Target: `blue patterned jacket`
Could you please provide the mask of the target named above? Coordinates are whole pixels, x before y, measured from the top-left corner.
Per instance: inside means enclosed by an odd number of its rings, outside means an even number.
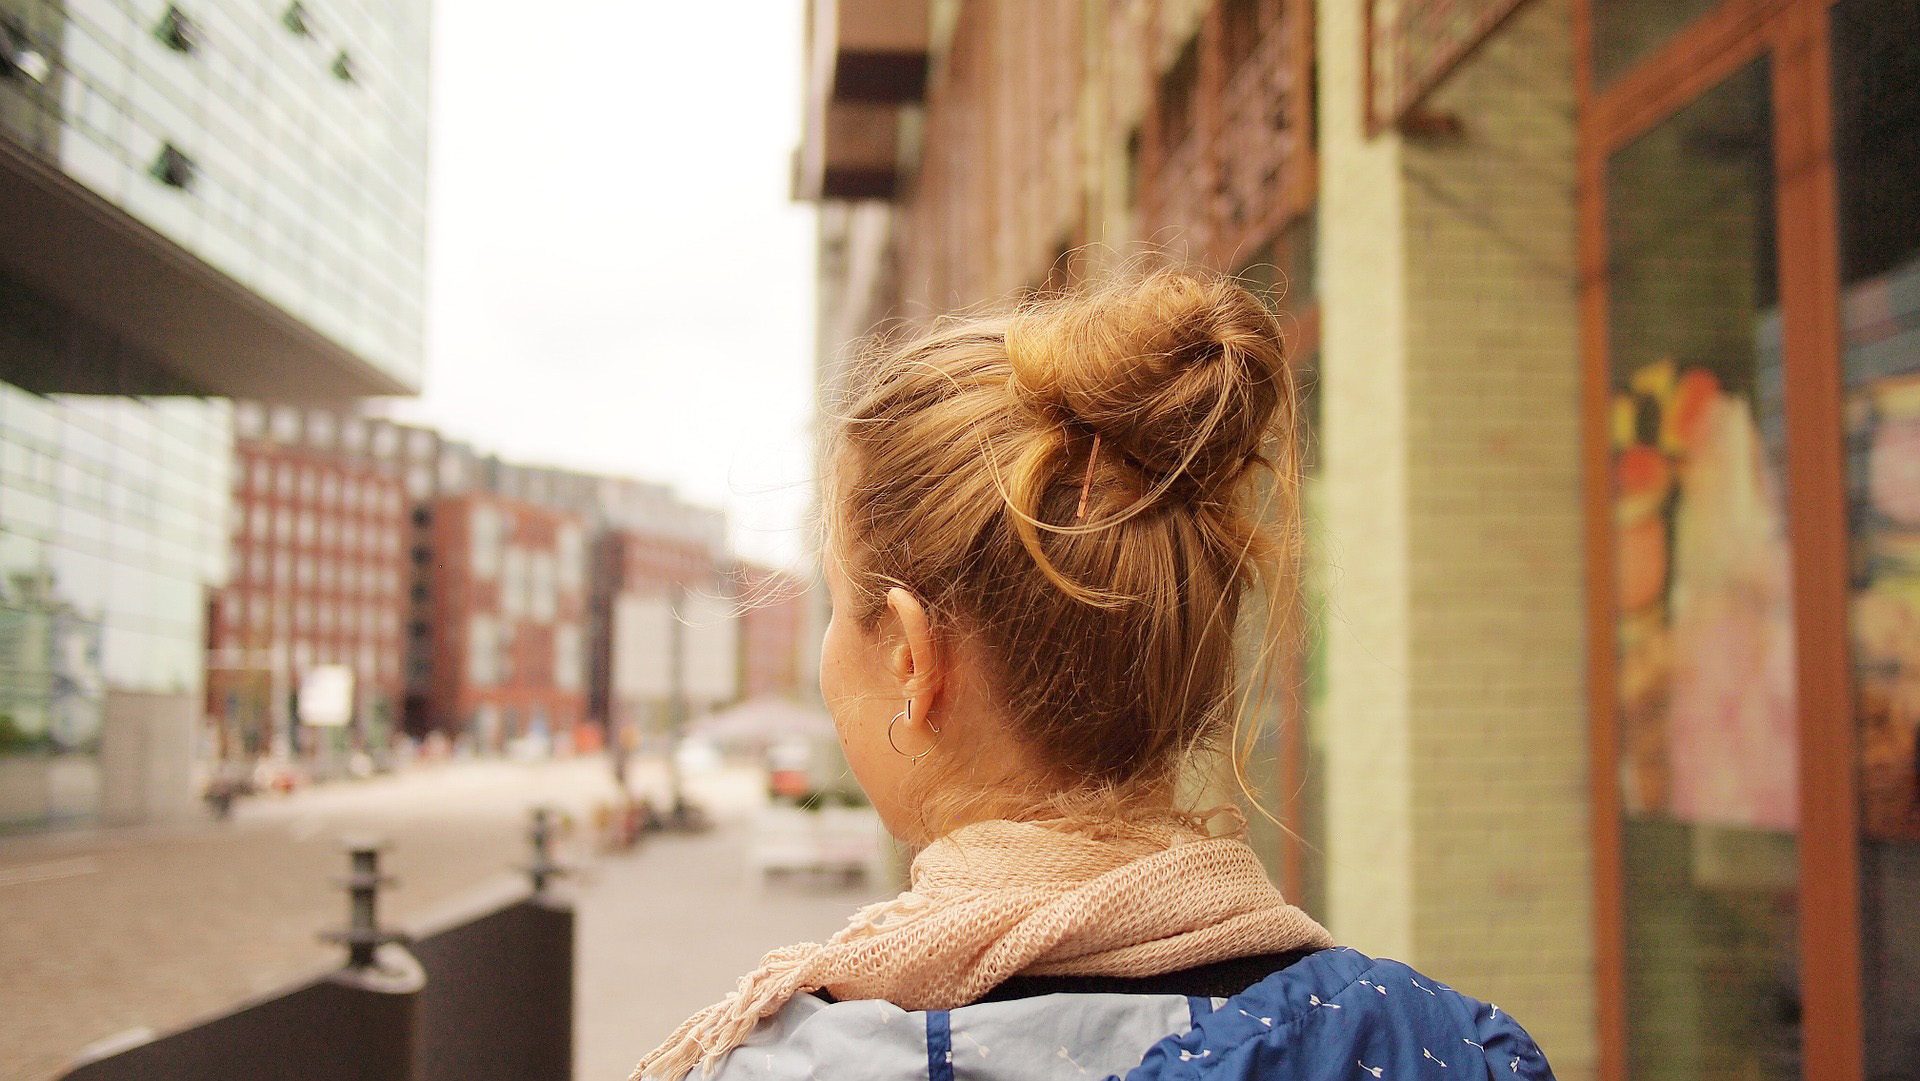
[[[905,1011],[881,1000],[834,1002],[802,995],[765,1022],[719,1065],[718,1081],[1068,1081],[1450,1081],[1552,1081],[1551,1068],[1529,1035],[1504,1010],[1461,994],[1401,964],[1340,947],[1311,954],[1228,998],[1202,998],[1152,993],[1068,993],[981,1003],[946,1011]]]

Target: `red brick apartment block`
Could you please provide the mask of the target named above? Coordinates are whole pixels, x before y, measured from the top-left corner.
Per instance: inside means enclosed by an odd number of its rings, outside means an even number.
[[[616,610],[623,598],[670,598],[676,589],[711,590],[718,576],[712,544],[698,537],[613,528],[603,533],[596,541],[594,555],[592,617],[591,713],[603,726],[610,720],[632,723],[640,719],[635,710],[639,703],[618,701],[616,673],[623,650],[662,648],[661,642],[622,642],[618,640]]]
[[[586,708],[586,648],[587,564],[584,526],[578,516],[549,507],[483,492],[441,498],[432,504],[430,586],[432,661],[427,708],[429,726],[493,751],[523,737],[569,747]]]
[[[743,563],[736,570],[745,607],[741,615],[740,648],[740,690],[743,698],[798,695],[803,683],[813,675],[801,672],[801,638],[807,627],[807,583],[795,575]]]
[[[364,462],[263,438],[236,441],[230,581],[215,596],[209,623],[208,710],[218,725],[226,755],[268,751],[288,730],[291,697],[303,675],[317,665],[345,665],[355,673],[355,730],[368,742],[383,740],[397,724],[404,688],[402,622],[406,604],[406,570],[403,551],[408,509],[400,481]]]

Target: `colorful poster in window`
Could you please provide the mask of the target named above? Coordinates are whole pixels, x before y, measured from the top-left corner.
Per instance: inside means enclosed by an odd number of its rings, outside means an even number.
[[[1789,567],[1780,485],[1755,425],[1752,401],[1724,391],[1714,371],[1664,358],[1635,370],[1613,403],[1624,786],[1629,813],[1665,815],[1691,822],[1790,830],[1797,822],[1797,773]]]
[[[1850,288],[1846,300],[1849,395],[1846,405],[1851,466],[1852,588],[1851,625],[1860,749],[1863,835],[1876,840],[1920,841],[1920,370],[1920,278],[1920,262],[1911,262],[1889,274]]]

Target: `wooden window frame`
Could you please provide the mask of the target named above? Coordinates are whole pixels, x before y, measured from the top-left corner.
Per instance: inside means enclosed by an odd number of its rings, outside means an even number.
[[[1806,1081],[1860,1081],[1864,1068],[1860,926],[1857,718],[1853,709],[1846,571],[1849,546],[1843,432],[1837,217],[1831,123],[1828,0],[1726,0],[1603,88],[1595,86],[1592,0],[1575,0],[1575,71],[1578,107],[1579,277],[1582,361],[1582,429],[1588,593],[1588,674],[1600,1078],[1627,1081],[1621,795],[1618,782],[1619,727],[1614,646],[1616,620],[1608,402],[1606,166],[1612,154],[1761,55],[1770,58],[1787,442],[1786,497],[1794,635],[1799,784],[1797,944],[1801,993],[1801,1062]]]

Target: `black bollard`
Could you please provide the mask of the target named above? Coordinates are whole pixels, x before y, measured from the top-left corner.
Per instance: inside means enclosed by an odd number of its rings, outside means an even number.
[[[349,922],[345,931],[329,932],[322,936],[327,940],[344,944],[348,950],[347,970],[362,971],[375,967],[379,948],[390,943],[406,943],[407,937],[403,932],[382,930],[378,925],[377,902],[379,888],[394,882],[393,878],[379,872],[379,855],[384,845],[368,838],[343,841],[350,854],[352,873],[336,882],[347,887],[349,895]]]
[[[376,890],[388,880],[378,872],[378,845],[352,844],[352,873],[344,880],[350,895],[350,926],[325,937],[348,945],[348,964],[326,976],[259,998],[198,1024],[83,1062],[65,1075],[65,1081],[252,1081],[261,1077],[288,1081],[416,1081],[417,1032],[424,975],[420,965],[405,949],[394,945],[405,937],[378,928]]]

